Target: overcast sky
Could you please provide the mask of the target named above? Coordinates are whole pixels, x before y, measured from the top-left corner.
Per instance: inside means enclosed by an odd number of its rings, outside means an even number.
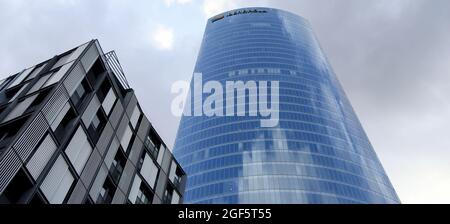
[[[450,1],[446,0],[287,0],[260,1],[242,0],[158,0],[151,1],[86,0],[0,0],[0,78],[6,77],[92,39],[99,39],[104,51],[116,50],[131,85],[135,90],[143,109],[168,145],[173,145],[179,119],[170,114],[170,103],[174,96],[170,92],[171,84],[178,80],[190,80],[206,22],[211,15],[238,7],[255,6],[267,6],[285,9],[303,16],[310,21],[326,54],[345,89],[370,139],[403,203],[450,203]]]

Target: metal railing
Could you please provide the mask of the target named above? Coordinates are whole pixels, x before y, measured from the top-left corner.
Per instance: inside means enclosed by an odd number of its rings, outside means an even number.
[[[163,196],[162,203],[163,204],[171,204],[172,200],[172,194],[167,193]]]
[[[181,177],[177,176],[176,175],[173,181],[173,184],[176,189],[179,189],[181,184]]]
[[[111,51],[109,52],[104,54],[105,59],[107,64],[111,70],[117,78],[120,83],[124,89],[130,89],[129,83],[128,82],[126,78],[115,51]]]
[[[116,163],[118,164],[112,164],[109,170],[109,174],[110,174],[112,179],[115,184],[118,184],[121,176],[123,172],[123,168],[120,164]]]
[[[153,158],[156,160],[158,156],[159,152],[159,150],[151,140],[151,139],[147,137],[144,142],[144,146],[149,150]]]

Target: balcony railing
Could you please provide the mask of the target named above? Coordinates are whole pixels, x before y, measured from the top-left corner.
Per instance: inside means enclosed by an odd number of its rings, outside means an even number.
[[[154,159],[157,159],[159,151],[159,149],[157,149],[154,143],[147,137],[145,141],[144,140],[144,145],[150,152]]]
[[[129,83],[128,82],[126,78],[115,51],[111,51],[109,52],[104,54],[106,61],[107,65],[117,78],[120,83],[124,89],[130,89]]]
[[[112,195],[108,194],[108,192],[106,192],[105,195],[101,195],[100,193],[97,199],[96,204],[109,204],[111,203],[113,198]]]
[[[165,194],[163,197],[162,204],[171,204],[172,200],[172,194]]]
[[[114,183],[118,184],[123,171],[123,167],[122,167],[118,164],[114,165],[111,165],[110,169],[109,170],[109,174],[110,174],[112,179]]]
[[[173,184],[175,188],[179,189],[181,184],[181,177],[176,176],[173,181]]]

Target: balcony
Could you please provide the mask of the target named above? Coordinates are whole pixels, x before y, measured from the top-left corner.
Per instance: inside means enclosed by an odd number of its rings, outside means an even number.
[[[174,187],[177,189],[179,189],[181,184],[181,177],[178,177],[178,176],[174,178],[173,183]]]
[[[172,200],[172,194],[165,194],[162,200],[162,204],[171,204]]]
[[[114,165],[113,164],[109,170],[109,173],[114,183],[118,184],[123,171],[123,167],[122,167],[118,164]]]
[[[149,151],[151,155],[154,159],[157,159],[159,151],[159,150],[148,136],[145,140],[144,144],[145,146]]]
[[[124,72],[116,54],[115,51],[111,51],[109,52],[104,54],[105,59],[110,71],[113,73],[118,80],[121,85],[125,90],[130,89],[130,87],[126,78]]]
[[[118,184],[122,174],[127,161],[127,159],[123,152],[123,151],[120,147],[118,151],[119,152],[117,152],[111,165],[110,166],[109,170],[109,174],[112,180],[115,184]]]

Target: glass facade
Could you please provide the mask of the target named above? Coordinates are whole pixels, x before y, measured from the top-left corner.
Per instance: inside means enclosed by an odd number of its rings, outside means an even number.
[[[265,128],[260,125],[260,116],[182,116],[173,153],[188,175],[185,197],[185,203],[390,203],[401,203],[397,196],[344,92],[319,45],[308,22],[299,16],[285,11],[268,8],[246,8],[226,12],[212,18],[208,21],[194,73],[202,73],[204,82],[214,80],[221,82],[241,80],[245,82],[250,80],[279,81],[279,122],[277,126]]]

